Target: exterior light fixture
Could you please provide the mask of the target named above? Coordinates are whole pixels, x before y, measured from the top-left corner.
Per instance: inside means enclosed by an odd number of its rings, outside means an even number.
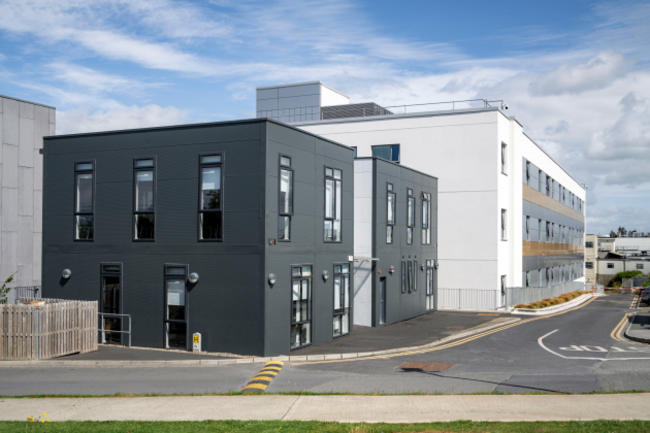
[[[189,275],[189,282],[193,284],[197,283],[199,280],[199,274],[194,272]]]
[[[389,269],[389,274],[393,274],[394,270],[394,266],[391,266]]]
[[[440,263],[436,262],[434,267],[436,268],[434,269],[438,269],[439,268],[439,264]]]
[[[268,278],[269,285],[272,286],[276,283],[277,279],[276,275],[273,273],[269,273]]]
[[[324,270],[322,274],[322,277],[325,282],[328,280],[329,276],[329,274],[327,270]]]
[[[421,266],[421,270],[424,271],[426,268],[425,264],[422,264]]]
[[[71,272],[69,269],[64,269],[62,273],[62,277],[67,280],[68,279],[69,279],[72,273]]]

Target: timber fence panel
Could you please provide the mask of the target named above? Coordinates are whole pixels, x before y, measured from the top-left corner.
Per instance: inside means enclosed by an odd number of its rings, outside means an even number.
[[[47,299],[38,305],[28,304],[0,305],[0,360],[25,360],[48,359],[75,353],[85,353],[97,350],[97,329],[98,305],[97,301],[68,301]],[[27,303],[34,300],[28,298]]]

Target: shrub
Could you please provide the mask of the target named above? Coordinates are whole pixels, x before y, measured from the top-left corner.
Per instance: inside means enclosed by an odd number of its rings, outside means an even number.
[[[631,271],[626,271],[617,273],[609,282],[607,285],[609,287],[622,287],[622,279],[632,278],[638,276],[643,275],[642,271],[635,270]]]

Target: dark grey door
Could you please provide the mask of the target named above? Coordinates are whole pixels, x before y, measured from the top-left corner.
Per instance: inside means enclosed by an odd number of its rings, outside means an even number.
[[[188,265],[165,265],[165,311],[164,324],[165,348],[170,348],[188,350],[188,328],[189,314],[187,289],[187,283]]]
[[[379,286],[380,307],[380,311],[379,324],[386,324],[386,277],[380,277]]]
[[[122,331],[122,320],[120,316],[111,316],[122,313],[121,306],[122,277],[121,264],[101,264],[101,283],[100,310],[103,314],[100,320],[103,320],[103,328],[107,330],[104,334],[100,336],[102,343],[117,344],[122,344],[122,333],[110,331]]]

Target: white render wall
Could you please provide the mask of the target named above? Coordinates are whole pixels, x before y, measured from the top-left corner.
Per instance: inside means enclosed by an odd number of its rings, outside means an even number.
[[[18,270],[11,287],[41,285],[42,217],[42,156],[39,152],[43,144],[43,137],[55,134],[55,109],[50,107],[0,96],[0,140],[2,147],[0,158],[1,187],[0,244],[0,280],[4,281],[11,274]]]
[[[354,165],[354,255],[358,257],[372,257],[372,229],[373,175],[373,160],[355,160]],[[354,261],[354,325],[372,326],[372,294],[371,261]]]

